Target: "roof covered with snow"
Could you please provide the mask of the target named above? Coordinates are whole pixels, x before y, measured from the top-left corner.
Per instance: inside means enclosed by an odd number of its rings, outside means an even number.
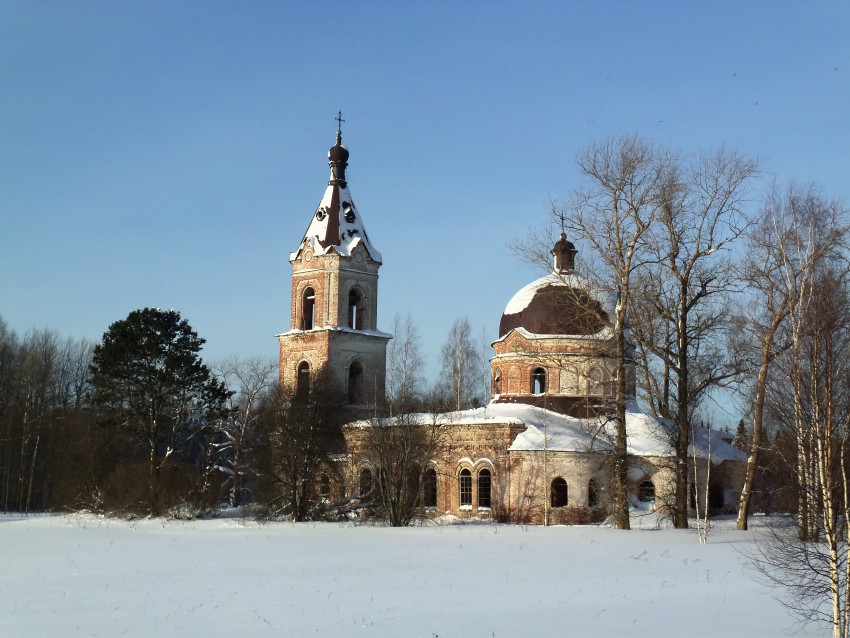
[[[512,330],[521,328],[534,335],[586,336],[598,334],[607,326],[614,312],[615,296],[569,270],[557,270],[526,285],[513,296],[507,305],[500,321],[499,336],[504,337]]]
[[[609,316],[613,316],[614,307],[616,300],[613,294],[607,292],[575,273],[553,272],[527,284],[522,288],[511,298],[506,307],[503,314],[507,315],[520,313],[529,306],[538,291],[547,286],[562,286],[587,291],[593,299],[599,302],[602,308]]]
[[[490,402],[486,407],[442,414],[420,414],[404,419],[406,423],[425,425],[435,422],[455,425],[490,425],[505,424],[524,425],[526,429],[516,437],[508,449],[514,451],[593,452],[610,451],[613,425],[610,418],[578,418],[526,404]],[[672,456],[674,452],[670,442],[672,423],[642,412],[633,404],[625,413],[629,455],[646,457]],[[716,463],[724,461],[746,461],[746,454],[725,441],[723,432],[697,427],[688,454],[710,459]],[[371,421],[361,421],[350,425],[364,427],[374,425]]]
[[[371,243],[360,215],[349,192],[345,174],[349,153],[341,143],[341,133],[337,132],[337,143],[328,153],[331,176],[324,194],[313,216],[299,248],[309,246],[316,255],[324,255],[334,251],[342,256],[351,256],[357,245],[362,245],[374,261],[382,262],[382,256]],[[297,258],[298,250],[290,255],[290,261]]]

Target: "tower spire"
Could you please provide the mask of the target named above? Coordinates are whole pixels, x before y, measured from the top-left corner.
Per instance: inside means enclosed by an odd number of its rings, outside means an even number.
[[[337,137],[337,145],[341,145],[341,123],[345,121],[345,119],[343,119],[341,115],[341,110],[340,112],[339,110],[338,115],[335,119],[336,119],[338,124]]]
[[[340,111],[334,119],[337,121],[337,135],[335,145],[330,148],[327,155],[331,172],[327,187],[298,249],[290,255],[290,261],[296,259],[301,246],[310,245],[315,254],[326,254],[332,250],[345,257],[351,257],[356,246],[361,244],[370,258],[379,264],[382,259],[380,254],[371,243],[363,222],[348,189],[346,170],[349,158],[349,152],[341,143],[341,124],[345,122]]]

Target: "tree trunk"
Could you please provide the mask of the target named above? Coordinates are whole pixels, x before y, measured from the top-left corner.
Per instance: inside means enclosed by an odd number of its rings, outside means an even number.
[[[748,455],[745,477],[739,500],[737,523],[737,530],[748,530],[748,518],[754,480],[758,466],[763,430],[763,418],[767,384],[767,378],[771,357],[771,351],[774,335],[784,317],[778,312],[774,317],[768,332],[763,338],[760,359],[760,365],[756,380],[753,414],[753,429],[750,449]]]
[[[687,335],[688,318],[687,301],[687,285],[683,282],[680,297],[679,315],[677,329],[677,374],[678,378],[677,389],[677,435],[675,449],[676,462],[675,477],[675,500],[673,516],[674,527],[678,529],[687,529],[689,525],[688,520],[688,449],[690,441],[689,388],[688,365],[688,349],[689,345]]]
[[[626,364],[625,337],[624,332],[621,328],[616,334],[617,346],[617,385],[615,427],[613,479],[614,485],[614,506],[615,524],[617,529],[630,529],[630,519],[628,495],[628,456],[626,422],[626,403],[627,399],[626,384]]]

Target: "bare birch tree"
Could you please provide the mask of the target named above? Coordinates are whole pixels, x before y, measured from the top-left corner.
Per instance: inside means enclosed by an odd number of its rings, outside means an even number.
[[[756,299],[771,299],[768,330],[751,323],[751,332],[759,338],[760,358],[754,388],[753,444],[750,452],[743,497],[749,498],[752,489],[750,472],[754,473],[761,446],[765,405],[770,407],[773,417],[796,441],[795,473],[798,492],[798,530],[802,540],[814,540],[819,534],[818,476],[815,467],[809,420],[806,386],[810,363],[806,358],[812,308],[823,304],[814,290],[821,273],[845,269],[846,235],[848,227],[845,214],[838,203],[826,201],[813,189],[791,185],[784,193],[773,192],[766,205],[763,237],[767,240],[761,271],[751,278],[758,285]],[[772,367],[776,367],[776,374],[771,374]]]
[[[480,374],[481,360],[478,344],[472,334],[472,329],[468,319],[464,317],[454,322],[441,352],[442,376],[439,386],[443,391],[450,409],[461,410],[481,405],[487,399],[481,396]]]
[[[850,439],[850,318],[850,268],[834,263],[817,267],[802,289],[806,297],[794,306],[789,316],[793,337],[789,348],[783,356],[798,377],[791,379],[792,407],[786,412],[796,432],[800,490],[800,508],[797,534],[786,529],[775,530],[767,549],[757,557],[756,564],[768,580],[790,590],[785,604],[801,621],[825,620],[831,624],[834,638],[846,638],[850,632],[850,548],[847,525],[850,515],[847,451]]]
[[[750,354],[750,370],[755,373],[752,382],[752,430],[745,479],[739,501],[737,527],[742,530],[747,529],[753,486],[764,441],[766,399],[771,378],[770,371],[777,357],[789,349],[791,332],[786,328],[791,311],[796,312],[805,275],[819,261],[832,259],[841,248],[847,230],[834,213],[823,216],[823,225],[812,216],[822,217],[818,210],[823,204],[813,190],[790,185],[784,193],[775,187],[768,196],[758,223],[748,235],[746,257],[743,269],[743,279],[747,287],[748,301],[744,315],[739,323],[741,336],[735,347],[737,351]],[[816,240],[817,245],[803,247],[812,240]]]

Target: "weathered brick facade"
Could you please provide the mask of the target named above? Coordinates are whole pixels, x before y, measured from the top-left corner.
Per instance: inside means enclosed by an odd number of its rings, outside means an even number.
[[[377,329],[378,291],[378,271],[381,265],[381,255],[371,244],[362,221],[350,195],[345,178],[348,152],[341,144],[341,135],[338,131],[337,144],[328,152],[331,176],[325,193],[298,248],[289,256],[292,267],[290,331],[279,335],[279,380],[283,386],[296,387],[326,365],[344,390],[347,403],[368,410],[384,403],[386,348],[390,336]]]

